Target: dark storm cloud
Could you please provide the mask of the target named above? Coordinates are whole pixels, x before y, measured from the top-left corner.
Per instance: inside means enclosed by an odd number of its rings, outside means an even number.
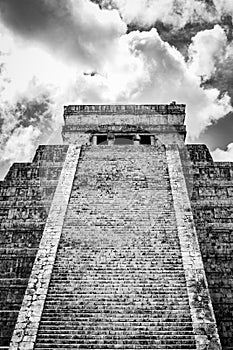
[[[23,96],[14,104],[8,106],[8,110],[5,108],[2,112],[0,108],[0,152],[1,156],[0,167],[0,178],[3,177],[7,170],[14,160],[23,161],[29,161],[38,144],[46,141],[52,133],[54,129],[54,124],[50,107],[51,103],[50,97],[45,93],[42,94],[29,99],[25,96]]]
[[[51,101],[50,101],[48,96],[42,95],[39,100],[35,98],[36,99],[29,100],[25,97],[24,97],[17,101],[14,111],[14,114],[18,116],[17,121],[12,131],[19,127],[23,127],[24,128],[30,125],[40,128],[41,131],[47,131],[47,132],[51,131],[52,117],[50,110],[50,105]]]
[[[52,122],[53,124],[51,109],[50,111],[51,101],[49,95],[45,93],[41,93],[34,97],[29,99],[28,97],[24,96],[20,97],[15,104],[8,107],[7,115],[11,114],[13,117],[13,119],[4,118],[5,116],[6,110],[0,111],[0,125],[1,131],[0,144],[0,148],[4,146],[4,145],[12,134],[19,128],[27,128],[31,126],[38,129],[41,133],[45,134],[49,134],[52,130]],[[7,132],[4,131],[7,130]]]
[[[202,132],[196,141],[202,143],[206,143],[211,150],[213,150],[217,147],[224,149],[232,142],[233,128],[233,112],[229,112],[224,118],[222,118]],[[209,80],[205,82],[204,87],[209,88],[214,87],[219,89],[220,93],[223,93],[227,91],[231,99],[231,103],[233,106],[233,67],[232,63],[233,57],[233,52],[226,60],[219,64],[215,73]]]
[[[105,50],[107,50],[110,41],[124,32],[125,28],[117,12],[111,12],[110,16],[106,14],[106,11],[101,14],[101,22],[97,16],[101,11],[97,5],[87,1],[78,0],[74,2],[70,0],[0,0],[0,15],[4,24],[15,33],[28,40],[38,42],[45,45],[51,50],[57,51],[67,58],[89,63],[96,62],[101,55],[95,56],[97,51],[103,50],[103,56]]]
[[[40,34],[42,28],[46,30],[51,25],[51,21],[56,17],[54,11],[49,11],[49,6],[42,1],[24,0],[19,1],[17,0],[0,0],[0,5],[3,21],[12,27],[16,30],[22,33],[30,36],[34,33]],[[58,0],[58,6],[61,6],[61,1]]]
[[[67,31],[67,24],[73,21],[70,14],[67,1],[56,0],[56,7],[49,2],[38,0],[0,0],[0,4],[1,18],[5,24],[16,32],[28,38],[36,38],[44,40],[49,40],[53,39],[56,43],[60,40],[56,32],[60,27]]]
[[[227,145],[231,143],[233,140],[232,141],[233,129],[233,112],[229,112],[224,118],[220,119],[217,123],[210,126],[204,131],[201,134],[195,141],[199,143],[206,143],[212,152],[217,147],[222,149],[226,149]]]

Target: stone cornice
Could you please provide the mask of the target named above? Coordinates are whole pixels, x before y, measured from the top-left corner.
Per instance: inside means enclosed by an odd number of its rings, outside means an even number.
[[[185,114],[185,104],[177,104],[174,102],[170,104],[130,104],[122,105],[118,104],[100,105],[72,105],[64,106],[64,116],[71,114],[110,114],[108,113],[115,114],[137,114],[135,115],[142,114],[160,114],[164,115],[171,114]]]

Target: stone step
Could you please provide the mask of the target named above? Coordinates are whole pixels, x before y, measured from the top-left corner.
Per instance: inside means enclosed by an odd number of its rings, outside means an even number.
[[[151,313],[151,317],[155,318],[161,318],[162,319],[168,317],[178,317],[182,316],[189,311],[189,307],[180,309],[179,308],[175,309],[171,309],[157,310],[153,312],[151,310],[151,306],[147,308],[139,307],[132,305],[125,305],[123,304],[118,307],[110,307],[104,304],[105,305],[99,305],[98,309],[95,305],[90,306],[88,305],[83,305],[81,306],[77,305],[77,308],[54,310],[56,309],[46,307],[44,314],[43,312],[43,317],[50,316],[54,318],[59,317],[70,317],[75,318],[77,315],[78,317],[82,314],[91,314],[93,317],[102,313],[104,317],[115,312],[117,315],[121,315],[124,311],[127,313],[129,309],[132,314],[136,315],[140,313],[143,314]]]
[[[182,331],[178,329],[177,331],[161,331],[152,329],[134,328],[127,329],[121,328],[122,329],[110,328],[99,328],[97,325],[95,328],[90,327],[87,329],[81,326],[77,329],[73,330],[62,330],[60,327],[55,330],[47,329],[43,329],[43,328],[39,330],[38,334],[43,340],[47,339],[54,338],[66,339],[70,337],[72,339],[81,339],[86,336],[92,338],[98,337],[100,338],[109,336],[113,335],[122,339],[127,339],[132,336],[136,337],[139,336],[140,338],[144,336],[147,337],[152,337],[155,339],[166,339],[173,340],[177,339],[184,340],[193,339],[193,331]]]
[[[150,260],[144,259],[132,261],[127,262],[127,258],[121,257],[121,262],[117,264],[117,260],[109,261],[94,260],[85,258],[82,261],[82,267],[81,265],[81,261],[76,261],[76,263],[72,264],[73,260],[71,258],[66,266],[66,271],[68,270],[71,275],[77,273],[81,268],[86,272],[94,272],[95,270],[100,272],[106,268],[106,274],[111,272],[116,273],[122,274],[121,273],[129,274],[135,270],[141,273],[145,273],[147,271],[155,276],[156,268],[162,266],[168,270],[171,265],[172,267],[171,261],[167,260],[162,261],[162,259],[154,259],[153,263],[150,264],[150,266],[146,266],[145,267],[146,263],[150,263]],[[61,260],[56,262],[56,269],[64,267],[65,261],[63,259],[63,266]],[[181,259],[179,258],[175,259],[173,258],[174,263],[181,266]],[[173,269],[171,267],[171,273],[173,273]],[[162,274],[158,273],[158,277]],[[54,270],[55,273],[58,270]]]
[[[93,298],[93,294],[89,294],[90,297],[87,300],[86,295],[87,294],[83,294],[75,297],[71,295],[63,298],[62,297],[58,297],[52,296],[47,298],[46,303],[46,307],[53,305],[53,300],[56,299],[58,303],[54,305],[58,305],[62,307],[63,304],[68,305],[70,306],[74,304],[76,305],[77,302],[81,300],[82,302],[86,301],[99,300],[99,302],[102,302],[102,298],[100,298],[98,294],[94,300]],[[151,301],[151,304],[153,301],[153,305],[157,307],[162,307],[166,302],[166,305],[171,305],[169,304],[175,303],[181,307],[184,305],[188,305],[188,298],[175,298],[169,297],[168,299],[166,295],[162,297],[158,297],[158,298],[154,297]],[[121,299],[116,299],[118,298],[117,294],[114,300],[120,302]],[[126,298],[128,297],[124,294],[122,298],[125,298],[125,303],[127,302]],[[96,298],[99,297],[99,299]],[[145,300],[147,300],[146,297]],[[134,302],[134,300],[131,301]],[[144,299],[139,299],[142,300]]]
[[[157,321],[159,322],[145,321],[140,322],[136,321],[131,322],[129,321],[121,321],[117,320],[112,323],[115,329],[123,329],[128,328],[140,330],[140,329],[144,329],[152,328],[154,331],[156,326],[156,332],[163,332],[165,333],[174,332],[177,334],[188,332],[188,333],[192,333],[193,331],[191,320],[190,322],[169,322],[163,321],[165,322]],[[57,332],[57,330],[64,332],[84,330],[82,324],[78,321],[71,324],[68,320],[64,320],[64,322],[55,321],[51,321],[47,320],[49,321],[45,321],[40,325],[39,332],[48,331],[53,331]],[[109,321],[98,321],[98,328],[101,330],[105,329],[109,329]],[[96,322],[92,320],[93,321],[89,323],[90,329],[92,324],[96,325]],[[88,322],[91,321],[90,319],[84,319]]]
[[[50,308],[59,306],[61,308],[71,308],[72,305],[76,306],[76,304],[80,301],[83,303],[94,302],[98,303],[102,302],[107,304],[110,303],[113,305],[115,303],[119,304],[120,302],[124,302],[125,305],[141,301],[139,300],[144,300],[154,304],[157,308],[161,307],[165,308],[164,303],[164,299],[159,299],[149,296],[149,294],[147,298],[144,294],[143,299],[140,297],[128,297],[128,300],[125,295],[121,296],[115,295],[110,295],[109,297],[101,296],[97,299],[96,293],[93,301],[93,294],[91,294],[87,297],[86,295],[81,296],[77,299],[68,299],[61,303],[61,300],[54,300],[53,298],[46,300],[45,305]],[[181,298],[179,299],[174,299],[170,298],[166,300],[166,307],[186,307],[188,304],[188,299]],[[73,304],[72,301],[73,300]]]
[[[72,235],[67,234],[67,241],[58,247],[62,257],[66,258],[66,253],[74,254],[77,249],[85,255],[94,253],[95,248],[97,253],[102,249],[102,254],[106,254],[112,250],[114,254],[118,254],[135,253],[143,255],[146,253],[155,257],[164,253],[166,257],[169,251],[176,256],[180,250],[180,245],[177,237],[175,242],[170,238],[169,234],[163,234],[159,235],[153,232],[150,235],[149,230],[147,230],[139,236],[140,233],[131,231],[126,235],[128,239],[125,238],[121,231],[117,232],[117,228],[112,231],[112,227],[105,231],[100,227],[95,227],[96,232],[92,229],[91,233],[85,230],[87,229],[82,230],[82,238],[77,232]],[[130,246],[132,240],[137,241],[138,249],[136,252]],[[70,227],[69,230],[77,230],[73,227]],[[104,237],[105,243],[103,246],[102,241]],[[84,244],[88,242],[89,243],[88,247]],[[121,239],[124,237],[124,245]],[[156,247],[156,251],[152,249]]]
[[[128,281],[132,282],[133,281],[135,276],[129,275],[131,274],[126,275],[126,271],[119,269],[118,274],[115,269],[107,269],[106,272],[103,268],[87,269],[86,267],[86,273],[91,273],[89,274],[98,273],[99,278],[107,277],[111,277],[111,280],[114,280],[116,278],[120,280],[118,281]],[[174,273],[174,271],[168,271],[165,275],[165,273],[153,273],[155,269],[150,270],[150,279],[153,279],[153,281],[160,281],[161,283],[161,279],[165,279],[165,281],[167,280],[172,283],[175,281],[180,282],[184,281],[184,274],[182,273]],[[80,280],[81,277],[84,281],[86,279],[83,275],[83,270],[79,269],[78,269],[72,273],[71,274],[68,269],[67,273],[62,274],[64,275],[55,272],[54,277],[53,275],[52,280],[55,284],[55,282],[63,282],[76,281]],[[124,272],[123,278],[119,273],[123,273]],[[147,272],[144,270],[139,270],[141,272]]]
[[[99,335],[84,334],[72,336],[68,336],[68,338],[66,334],[63,338],[59,333],[51,338],[49,335],[44,335],[40,337],[40,343],[52,343],[56,338],[56,343],[65,343],[69,342],[71,344],[79,344],[86,343],[93,344],[114,342],[114,339],[120,343],[124,343],[125,345],[135,343],[141,344],[145,343],[157,345],[164,344],[178,344],[176,343],[195,345],[194,336],[185,335],[167,336],[163,335],[159,336],[148,334],[149,335],[139,334],[129,334],[121,335],[115,334],[111,335],[111,334]]]
[[[196,349],[196,345],[194,340],[187,341],[182,341],[174,342],[170,343],[165,341],[162,344],[161,341],[152,340],[148,340],[142,339],[141,341],[137,340],[127,341],[129,342],[124,341],[120,342],[120,339],[109,339],[109,343],[105,342],[99,342],[95,341],[91,342],[87,342],[87,339],[85,339],[81,342],[66,340],[63,341],[59,340],[51,339],[51,342],[38,342],[38,340],[34,349],[44,348],[51,349],[65,349],[63,348],[74,349],[147,349],[153,347],[153,350],[158,349]]]
[[[52,317],[60,317],[59,314],[63,317],[69,317],[70,315],[74,318],[82,314],[89,314],[91,313],[93,317],[101,312],[102,312],[104,317],[115,312],[119,315],[124,311],[127,312],[130,308],[130,312],[136,314],[136,315],[140,313],[145,314],[151,312],[151,309],[148,307],[147,309],[142,307],[134,307],[134,305],[128,305],[120,304],[119,307],[116,307],[104,304],[95,309],[93,308],[97,305],[87,305],[83,304],[77,307],[65,308],[67,309],[62,308],[58,311],[54,308],[46,306],[46,310],[44,313],[44,317],[48,316],[53,315]],[[171,316],[175,317],[184,316],[184,314],[189,312],[189,306],[185,306],[187,307],[181,309],[177,308],[170,308],[162,310],[162,307],[160,310],[159,308],[154,312],[152,317],[162,318],[166,317]],[[152,307],[158,307],[155,305],[149,305]]]
[[[86,298],[91,299],[95,294],[95,298],[101,298],[108,296],[114,297],[114,299],[122,297],[124,298],[127,296],[124,294],[119,294],[114,291],[100,290],[94,290],[95,293],[93,293],[93,290],[87,290],[78,291],[76,288],[68,291],[65,290],[51,293],[50,289],[48,294],[46,300],[57,300],[53,297],[57,296],[59,299],[62,295],[65,299],[69,298],[76,301],[80,298]],[[134,288],[135,298],[138,298],[143,291],[143,297],[148,298],[148,297],[159,302],[160,300],[164,301],[165,299],[170,302],[174,301],[177,302],[180,300],[188,301],[188,295],[182,295],[179,293],[173,293],[173,295],[164,290],[152,296],[151,292],[151,288],[144,287],[143,289],[139,288]],[[130,293],[129,296],[130,298]]]
[[[80,303],[90,303],[96,301],[100,304],[102,303],[104,305],[110,305],[106,303],[100,298],[94,298],[91,294],[89,299],[85,299],[84,297],[80,296],[75,298],[71,296],[71,298],[57,298],[51,297],[47,300],[46,301],[46,308],[52,308],[57,306],[57,305],[62,308],[65,307],[77,307],[79,302]],[[161,310],[164,305],[171,306],[169,305],[176,304],[179,309],[189,306],[187,298],[183,300],[182,299],[169,298],[164,297],[164,298],[160,297],[162,298],[154,298],[150,301],[150,305],[159,310]],[[133,306],[135,302],[135,299],[134,300],[133,299],[131,305],[127,300],[127,296],[125,296],[125,300],[116,297],[114,303],[117,304],[121,305],[122,304],[126,306]],[[53,303],[53,299],[57,299],[57,303]],[[136,301],[141,301],[144,299],[142,298],[137,300]],[[181,303],[181,299],[183,302],[184,303]],[[146,297],[145,300],[147,301]]]
[[[111,292],[109,292],[105,291],[101,292],[95,289],[95,294],[92,292],[91,294],[90,291],[83,291],[79,293],[78,293],[74,290],[72,293],[72,289],[68,294],[66,291],[50,293],[52,292],[50,290],[47,299],[48,301],[51,296],[53,298],[51,299],[58,298],[59,298],[63,296],[66,300],[66,298],[70,298],[71,301],[73,296],[74,300],[76,300],[83,295],[100,295],[111,294]],[[185,299],[185,294],[183,297],[181,296],[180,295],[180,292],[175,290],[171,292],[173,292],[173,297],[172,297],[169,291],[166,291],[162,290],[161,292],[157,293],[158,295],[155,294],[154,298],[155,300],[159,300],[159,295],[161,298],[161,300],[165,300],[163,299],[166,298],[166,300],[171,300],[175,299],[176,301],[177,296],[179,296],[185,300],[189,300],[186,298]],[[148,291],[152,293],[154,295],[153,291],[155,290],[148,289]],[[148,294],[146,289],[144,293]],[[116,295],[118,294],[113,293]],[[140,293],[140,288],[139,291]],[[168,297],[169,295],[169,299]]]
[[[57,276],[53,276],[51,283],[55,284],[59,283],[63,283],[66,285],[74,282],[87,283],[91,282],[95,283],[96,281],[101,282],[106,282],[106,278],[109,284],[115,283],[119,284],[124,282],[126,284],[139,281],[140,283],[149,284],[154,283],[157,287],[168,285],[177,286],[177,287],[185,285],[185,281],[184,276],[175,276],[172,272],[165,275],[163,274],[155,274],[152,270],[148,276],[148,283],[145,280],[145,276],[146,270],[139,271],[135,269],[134,273],[134,275],[126,274],[121,270],[117,273],[111,274],[111,270],[114,273],[115,271],[114,269],[110,270],[103,274],[98,273],[98,269],[93,270],[91,269],[82,269],[80,272],[77,268],[76,274],[75,272],[68,274],[67,279]],[[87,276],[83,276],[84,271],[86,272]],[[119,278],[123,273],[124,278]]]
[[[145,251],[141,250],[136,254],[138,255],[133,254],[134,252],[129,253],[130,252],[124,251],[120,252],[120,247],[116,250],[112,252],[113,256],[111,257],[107,254],[109,250],[109,246],[106,246],[106,251],[101,251],[101,257],[104,258],[104,257],[109,259],[109,263],[115,260],[120,257],[123,258],[127,258],[131,257],[135,259],[142,258],[146,261],[150,261],[153,257],[152,263],[157,260],[163,258],[163,262],[170,262],[172,266],[173,257],[174,258],[181,261],[181,257],[179,247],[175,249],[169,249],[162,248],[159,244],[160,250],[156,255],[149,251],[148,250],[148,255],[145,255]],[[67,260],[67,261],[72,261],[75,248],[71,250],[72,249],[64,249],[62,255],[55,261],[57,262]],[[95,247],[90,246],[89,250],[81,251],[79,244],[77,244],[76,251],[80,251],[82,259],[89,258],[96,258],[92,249]],[[76,263],[79,262],[79,258],[76,257]],[[70,253],[70,259],[67,258]],[[126,255],[127,253],[131,255],[128,256]]]
[[[119,282],[118,284],[116,280],[107,281],[107,275],[105,279],[97,279],[82,281],[84,280],[71,280],[67,283],[63,282],[59,282],[55,283],[51,282],[49,289],[51,293],[55,294],[56,292],[60,293],[61,290],[67,291],[68,293],[72,290],[75,291],[75,290],[79,293],[80,289],[84,288],[86,294],[86,288],[90,288],[91,292],[95,289],[95,292],[105,291],[107,294],[111,294],[110,287],[112,290],[112,294],[116,294],[116,291],[121,291],[121,292],[130,290],[135,292],[139,291],[148,292],[150,291],[156,294],[161,291],[162,293],[179,292],[184,292],[186,289],[186,285],[184,281],[177,283],[165,283],[157,285],[156,281],[152,280],[147,284],[143,279],[138,281],[134,280],[125,282],[126,281]],[[77,283],[74,287],[75,281]]]
[[[91,308],[96,307],[96,305],[99,305],[99,308],[108,307],[109,310],[116,310],[120,308],[125,309],[129,307],[133,309],[134,310],[139,308],[132,303],[124,304],[117,300],[111,303],[105,303],[101,305],[101,301],[93,302],[94,303],[85,302],[81,299],[79,303],[75,304],[76,303],[68,303],[68,302],[64,305],[61,300],[60,303],[47,303],[45,305],[47,314],[48,313],[53,312],[53,310],[56,315],[56,309],[58,308],[58,304],[61,307],[59,309],[62,314],[66,311],[73,312],[73,313],[82,312],[81,310],[85,307],[85,310],[90,311]],[[170,305],[166,308],[164,307],[164,303],[157,304],[156,302],[152,303],[152,301],[148,306],[156,308],[156,311],[154,311],[154,314],[158,314],[158,312],[166,312],[173,311],[173,312],[181,310],[179,311],[181,312],[185,310],[185,311],[189,311],[189,306],[186,302],[186,304],[180,304],[172,306]],[[144,312],[147,310],[141,308]],[[115,305],[119,306],[117,309]]]
[[[157,264],[161,265],[165,268],[169,269],[169,264],[172,268],[172,263],[177,263],[181,264],[182,262],[181,258],[179,254],[169,254],[169,250],[166,254],[170,256],[169,257],[161,253],[154,257],[149,255],[146,258],[143,254],[141,257],[134,258],[134,256],[129,256],[127,257],[123,255],[111,259],[104,255],[104,252],[96,261],[96,257],[92,254],[84,254],[75,260],[74,260],[72,254],[68,260],[69,253],[67,253],[67,257],[60,257],[56,261],[56,268],[64,266],[64,262],[67,262],[66,268],[72,267],[75,272],[80,265],[80,261],[82,258],[82,263],[90,263],[85,267],[90,270],[91,270],[100,265],[104,266],[106,265],[107,271],[113,268],[119,271],[125,270],[123,269],[127,267],[127,271],[132,269],[140,263],[140,271],[144,271],[147,269],[143,265],[143,263],[150,262],[150,266],[152,270],[158,268]],[[134,261],[126,261],[130,259],[134,259]],[[96,264],[91,265],[94,261]],[[119,258],[123,259],[119,262]],[[77,254],[79,251],[77,248]],[[105,258],[105,260],[102,259]]]
[[[89,349],[102,350],[111,350],[115,349],[122,350],[128,349],[129,350],[140,349],[139,347],[138,349],[138,345],[130,345],[129,347],[125,346],[113,345],[106,346],[108,345],[100,345],[93,347],[83,345],[77,347],[73,345],[68,345],[70,344],[64,345],[63,343],[62,347],[60,344],[56,345],[46,344],[37,344],[34,349],[46,350],[50,349],[51,350],[56,349],[69,350],[71,349],[76,350],[80,349],[85,350]],[[141,349],[151,350],[157,350],[161,349],[166,350],[191,350],[196,349],[196,345],[179,345],[179,343],[176,347],[167,345],[163,346],[163,345],[158,348],[147,346],[144,345]]]
[[[114,280],[107,281],[107,275],[105,279],[82,280],[76,279],[68,281],[70,282],[65,282],[59,281],[55,282],[51,281],[49,288],[51,292],[54,291],[65,289],[69,290],[71,287],[75,290],[80,290],[80,288],[84,288],[89,285],[95,288],[97,282],[100,290],[104,288],[113,288],[113,290],[120,290],[124,289],[137,290],[141,287],[148,288],[153,288],[153,291],[159,291],[164,288],[166,288],[166,292],[176,291],[180,291],[186,289],[186,284],[184,280],[179,283],[174,283],[170,282],[161,284],[157,284],[155,280],[151,280],[149,284],[144,281],[139,279],[139,281],[134,280],[120,283]],[[78,282],[75,288],[72,283]]]
[[[148,350],[161,350],[159,349],[168,350],[195,350],[197,346],[193,345],[184,345],[180,344],[176,345],[160,345],[159,347],[155,347],[154,344],[150,345],[152,344],[147,345],[143,344],[142,347],[133,344],[129,345],[117,345],[119,344],[113,345],[94,345],[92,346],[83,344],[79,345],[61,344],[39,344],[34,347],[34,349],[46,350],[50,349],[51,350],[55,349],[70,350],[70,349],[77,350],[91,349],[98,350],[111,350],[115,349],[122,350],[128,349],[129,350],[139,349]]]
[[[159,249],[159,251],[156,251],[156,254],[167,253],[168,250],[175,255],[179,252],[180,245],[179,244],[178,239],[174,240],[170,237],[168,233],[162,233],[159,235],[155,232],[150,232],[154,234],[149,235],[147,231],[142,238],[146,241],[140,241],[140,236],[137,241],[138,245],[136,252],[141,254],[146,253],[155,255],[154,247]],[[91,252],[95,248],[97,252],[101,247],[106,254],[111,248],[115,254],[119,253],[124,254],[129,252],[129,247],[125,241],[126,246],[122,246],[120,243],[117,247],[114,243],[113,247],[113,242],[110,240],[105,242],[105,245],[99,246],[98,239],[94,242],[89,241],[89,246],[85,248],[84,244],[80,245],[80,237],[77,236],[75,237],[71,235],[70,238],[67,233],[68,240],[73,238],[73,242],[69,244],[68,241],[66,243],[59,245],[59,250],[61,253],[61,257],[64,256],[65,258],[67,252],[75,252],[78,247],[81,250],[83,254]],[[83,235],[82,239],[85,240],[85,238],[92,238],[88,231],[83,233],[87,233],[86,237]],[[115,237],[118,238],[118,235],[113,235],[109,237],[111,239]],[[96,232],[98,238],[99,233],[100,232]],[[77,242],[75,242],[74,238],[77,238]],[[174,232],[170,234],[174,236]],[[151,244],[154,244],[152,249]],[[144,239],[147,238],[147,241]],[[131,251],[134,253],[134,250]],[[93,229],[92,232],[93,235]],[[101,240],[101,234],[100,237]]]
[[[179,285],[185,282],[184,275],[175,275],[173,271],[167,272],[167,274],[160,273],[156,274],[156,270],[152,267],[149,271],[150,266],[148,266],[148,270],[141,270],[139,267],[137,270],[137,265],[133,268],[127,269],[127,266],[121,269],[115,269],[114,266],[110,269],[108,269],[104,272],[104,265],[100,266],[95,265],[95,269],[89,268],[84,265],[79,267],[73,270],[68,270],[66,274],[67,280],[63,277],[56,275],[56,271],[52,279],[53,283],[65,282],[69,282],[79,281],[84,283],[92,281],[104,281],[109,280],[109,283],[117,282],[121,283],[125,281],[126,285],[129,282],[138,281],[146,283],[145,279],[145,275],[147,275],[148,283],[153,283],[157,285],[164,285],[175,284]],[[118,282],[118,276],[121,277]],[[86,277],[84,274],[85,271]]]
[[[105,265],[100,266],[96,265],[93,269],[88,266],[87,267],[84,261],[82,266],[77,266],[75,269],[67,271],[66,276],[71,282],[74,281],[86,282],[95,281],[106,281],[106,277],[110,283],[118,281],[120,285],[121,281],[132,282],[136,279],[137,280],[145,282],[146,284],[145,277],[146,275],[148,279],[148,283],[154,283],[162,285],[167,284],[171,284],[175,282],[179,284],[184,282],[184,275],[179,274],[174,274],[173,269],[165,274],[163,273],[156,273],[156,269],[152,266],[147,267],[148,270],[142,269],[135,264],[135,266],[127,268],[127,266],[123,266],[122,268],[114,268],[114,265],[110,268],[106,268],[106,272],[104,269]],[[66,277],[60,277],[55,270],[52,279],[53,283],[65,281],[68,282],[68,281],[64,279]],[[146,264],[146,261],[141,263]],[[160,283],[156,282],[160,281]]]
[[[77,316],[67,315],[65,319],[63,315],[57,316],[53,316],[50,314],[42,315],[41,321],[43,326],[43,321],[53,322],[60,322],[64,323],[65,321],[74,323],[75,322],[82,322],[87,321],[87,328],[90,321],[102,320],[105,319],[112,323],[119,320],[125,321],[127,320],[131,320],[131,322],[137,321],[138,322],[144,322],[144,320],[149,320],[152,322],[167,322],[176,324],[178,318],[180,322],[191,322],[190,316],[184,315],[177,317],[177,315],[171,316],[164,316],[164,318],[160,316],[149,314],[139,314],[135,315],[124,314],[118,315],[114,317],[114,313],[110,314],[102,313],[94,313],[80,312]]]
[[[117,282],[107,283],[107,280],[94,280],[93,282],[89,281],[77,281],[77,285],[75,286],[71,283],[59,283],[61,285],[51,284],[49,288],[49,293],[52,293],[53,295],[60,294],[63,292],[67,294],[71,294],[71,292],[81,294],[83,289],[84,294],[89,293],[96,294],[111,294],[115,295],[118,293],[123,294],[131,292],[137,293],[149,293],[149,290],[156,297],[160,292],[165,295],[171,293],[184,293],[187,289],[184,283],[176,286],[167,284],[156,286],[156,282],[145,283],[144,281],[136,283],[136,281],[134,281],[122,284],[117,284]]]
[[[149,259],[147,260],[142,259],[141,262],[142,266],[140,266],[140,261],[136,262],[131,262],[133,263],[128,262],[128,264],[123,264],[123,261],[117,265],[117,260],[113,261],[106,262],[96,261],[93,258],[93,263],[95,262],[95,264],[91,265],[92,260],[88,259],[83,259],[83,268],[85,268],[85,271],[94,271],[98,269],[103,269],[106,265],[106,271],[119,272],[120,274],[124,272],[129,274],[133,271],[137,270],[141,273],[145,273],[148,270],[151,274],[155,272],[157,267],[162,266],[167,269],[172,265],[171,260],[178,265],[182,263],[180,258],[169,260],[165,260],[163,261],[161,256],[160,260],[155,258],[151,266],[147,266],[147,270],[143,265],[150,261]],[[72,264],[72,259],[69,259],[69,263],[66,265],[66,269],[68,269],[71,274],[79,271],[80,267],[80,260],[76,261],[76,263]],[[56,262],[56,269],[64,267],[65,261],[60,260]],[[172,267],[170,271],[173,271]]]
[[[177,343],[184,344],[195,345],[195,341],[193,336],[187,335],[163,335],[141,334],[131,334],[133,333],[125,334],[85,334],[85,333],[78,335],[77,334],[73,335],[70,334],[66,335],[61,335],[60,333],[52,336],[44,334],[40,335],[40,344],[47,343],[52,343],[56,340],[56,343],[60,343],[79,344],[96,344],[107,343],[117,341],[120,343],[129,344],[142,343],[146,342],[150,344],[158,345],[163,344],[171,344],[176,345]]]
[[[167,276],[167,274],[172,274],[171,278],[172,277],[179,277],[177,276],[183,277],[184,275],[183,269],[180,265],[176,266],[177,267],[171,265],[170,267],[166,266],[165,265],[162,269],[159,264],[157,267],[152,264],[151,263],[150,270],[140,268],[140,272],[150,272],[151,270],[151,273],[156,272],[156,275],[161,276]],[[89,266],[85,267],[85,271],[98,271],[100,274],[104,272],[105,275],[109,274],[114,276],[115,275],[121,277],[119,278],[123,278],[122,275],[125,277],[130,270],[121,268],[116,268],[112,269],[99,266],[97,267],[93,266],[90,270]],[[52,278],[58,278],[59,276],[64,277],[71,275],[75,273],[81,273],[81,271],[77,270],[78,264],[76,268],[69,268],[69,266],[64,266],[64,265],[60,268],[57,266],[54,267],[53,272]],[[79,268],[81,267],[79,264]]]
[[[114,332],[121,334],[125,334],[126,331],[130,331],[132,333],[135,331],[140,332],[140,334],[149,334],[160,336],[166,335],[164,336],[172,335],[193,336],[193,330],[187,331],[183,331],[183,330],[179,332],[179,329],[173,330],[163,330],[155,329],[151,327],[153,329],[149,329],[142,326],[140,327],[133,326],[132,323],[129,328],[121,327],[116,327],[114,323]],[[59,335],[63,336],[76,334],[83,331],[83,328],[84,327],[80,326],[74,329],[60,328],[59,326]],[[51,328],[44,328],[44,327],[39,329],[38,334],[43,334],[47,336],[57,335],[58,328],[53,329]],[[95,333],[96,330],[98,330],[98,335],[100,331],[101,333],[102,334],[106,334],[109,330],[110,332],[110,328],[106,326],[107,327],[96,327],[96,324],[92,325],[94,326],[89,326],[88,331],[91,331]]]

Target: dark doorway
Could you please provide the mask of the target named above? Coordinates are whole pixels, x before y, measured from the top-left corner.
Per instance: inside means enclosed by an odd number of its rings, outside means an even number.
[[[134,137],[125,135],[121,135],[119,136],[115,136],[115,139],[114,144],[117,145],[133,145],[134,141],[133,143],[133,138]]]
[[[140,143],[141,144],[146,144],[150,145],[151,143],[150,135],[140,135],[141,138]]]
[[[107,135],[97,135],[97,145],[107,145]]]

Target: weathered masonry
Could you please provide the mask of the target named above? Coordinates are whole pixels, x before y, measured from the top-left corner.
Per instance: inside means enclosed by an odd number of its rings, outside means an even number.
[[[1,197],[0,213],[0,350],[99,349],[233,350],[233,163],[214,163],[207,148],[203,145],[185,145],[185,106],[174,103],[167,105],[90,105],[66,106],[64,112],[65,124],[62,131],[64,145],[48,146],[39,146],[32,163],[14,163],[0,186]]]

